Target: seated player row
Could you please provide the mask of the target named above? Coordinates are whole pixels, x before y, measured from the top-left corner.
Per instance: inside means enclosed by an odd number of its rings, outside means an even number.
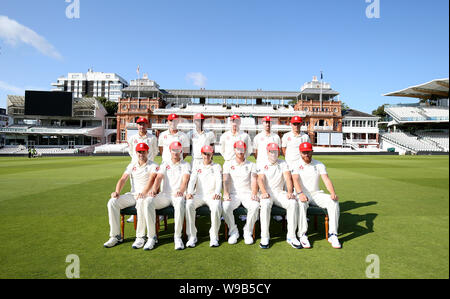
[[[214,149],[209,145],[201,147],[202,163],[196,163],[191,173],[191,165],[182,159],[182,144],[176,140],[169,145],[170,159],[162,162],[160,166],[148,159],[148,144],[140,143],[136,145],[137,161],[131,162],[119,180],[108,204],[110,231],[110,238],[103,246],[110,248],[122,242],[120,231],[120,209],[136,205],[137,217],[136,240],[131,247],[152,250],[157,242],[155,227],[156,210],[172,205],[174,209],[174,220],[175,224],[174,241],[176,250],[184,249],[184,244],[181,238],[184,218],[186,218],[187,247],[195,247],[197,240],[197,231],[195,226],[196,208],[206,204],[211,212],[210,247],[216,247],[220,244],[218,236],[221,215],[229,228],[228,244],[235,244],[239,237],[239,232],[232,212],[242,204],[248,212],[243,234],[245,244],[253,244],[252,230],[259,216],[261,225],[261,236],[260,247],[264,249],[269,248],[270,237],[269,233],[270,213],[273,203],[287,210],[287,242],[294,248],[310,248],[310,244],[306,235],[308,222],[306,214],[309,204],[326,208],[330,218],[329,236],[328,240],[335,249],[341,247],[337,237],[339,214],[338,198],[335,193],[333,185],[327,174],[325,166],[319,161],[312,159],[312,145],[308,142],[301,143],[298,149],[302,159],[289,166],[287,162],[279,159],[280,150],[277,143],[269,143],[266,148],[267,163],[258,165],[246,160],[247,144],[239,139],[233,146],[235,158],[224,162],[222,175],[221,166],[212,161]],[[130,193],[119,195],[129,176],[133,185]],[[325,194],[319,187],[320,176],[330,194]]]

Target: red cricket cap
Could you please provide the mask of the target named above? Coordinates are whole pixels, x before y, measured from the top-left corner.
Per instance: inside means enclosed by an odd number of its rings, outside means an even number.
[[[303,121],[301,117],[299,116],[295,116],[291,118],[291,124],[296,123],[302,123]]]
[[[279,148],[278,144],[274,143],[269,143],[266,148],[268,148],[266,149],[270,151],[275,150],[279,150]]]
[[[312,144],[308,142],[304,142],[300,144],[299,148],[300,152],[312,151],[313,150],[312,145]]]
[[[149,150],[149,146],[145,143],[140,143],[138,144],[137,144],[136,148],[136,152],[141,151],[147,151]]]
[[[205,117],[202,113],[198,113],[194,115],[194,119],[205,119]]]
[[[181,150],[182,148],[182,146],[180,142],[179,141],[175,141],[171,143],[169,147],[170,150],[174,149],[178,149]]]
[[[240,119],[239,115],[232,115],[231,117],[231,121],[232,120]]]
[[[204,145],[201,149],[201,153],[214,153],[214,150],[212,146],[208,145]]]
[[[178,115],[176,114],[171,114],[168,116],[168,120],[171,120],[178,119]]]
[[[144,123],[149,124],[149,121],[146,119],[148,118],[140,117],[136,120],[136,123]]]
[[[237,140],[234,144],[234,148],[241,148],[246,149],[246,147],[247,147],[245,142],[240,140],[238,142]]]
[[[262,121],[265,122],[271,122],[271,117],[269,116],[265,116]]]

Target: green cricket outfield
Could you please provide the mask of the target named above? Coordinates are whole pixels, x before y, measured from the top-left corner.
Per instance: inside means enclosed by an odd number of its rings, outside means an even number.
[[[115,185],[129,162],[129,157],[91,157],[45,157],[32,159],[13,157],[0,157],[0,278],[66,278],[67,257],[72,254],[79,256],[81,278],[204,278],[222,279],[243,278],[247,279],[316,278],[366,278],[373,268],[373,254],[378,258],[379,278],[449,278],[449,156],[316,156],[317,160],[324,162],[340,199],[341,212],[339,233],[342,249],[333,249],[325,239],[322,219],[319,220],[318,232],[310,225],[308,234],[313,249],[294,250],[286,241],[279,222],[272,221],[270,229],[272,238],[270,250],[259,249],[259,221],[257,225],[257,241],[252,245],[245,245],[242,238],[233,246],[224,241],[222,223],[220,247],[209,248],[209,219],[200,216],[197,221],[199,241],[196,248],[175,251],[173,241],[173,219],[169,219],[169,230],[160,232],[159,242],[153,251],[133,250],[130,246],[134,240],[133,224],[126,224],[124,243],[108,250],[102,246],[108,238],[109,229],[106,204]],[[237,219],[240,232],[244,223]],[[217,155],[214,160],[219,163],[223,162]],[[129,189],[128,183],[123,192]]]

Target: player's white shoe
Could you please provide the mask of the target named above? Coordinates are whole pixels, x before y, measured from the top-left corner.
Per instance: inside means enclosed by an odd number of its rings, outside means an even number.
[[[143,248],[145,250],[152,250],[157,242],[157,241],[156,237],[152,238],[149,238],[145,244]]]
[[[301,249],[302,247],[301,243],[296,239],[298,238],[293,238],[289,239],[288,237],[287,242],[289,244],[294,248],[297,249]]]
[[[341,247],[341,245],[338,239],[336,234],[330,234],[328,238],[328,242],[332,245],[333,248],[340,249]]]
[[[184,245],[182,239],[180,238],[175,238],[174,240],[175,246],[175,250],[182,250],[184,249]]]
[[[305,235],[307,234],[303,234],[300,238],[299,240],[302,246],[302,247],[307,249],[311,248],[311,246],[307,236]]]
[[[193,237],[189,238],[189,239],[186,244],[186,247],[193,248],[196,246],[197,239],[196,237]]]
[[[132,215],[125,221],[128,223],[133,223],[134,221],[134,215]]]
[[[244,232],[244,240],[245,244],[250,245],[254,243],[254,239],[253,239],[252,235],[248,234],[245,234]]]
[[[210,242],[210,247],[218,247],[219,245],[219,243],[217,239],[211,239]]]
[[[139,249],[143,247],[145,243],[145,239],[143,238],[138,237],[134,240],[136,241],[132,244],[132,248],[137,249]]]
[[[259,243],[260,248],[264,249],[268,249],[269,247],[269,238],[261,238],[260,245]]]
[[[236,230],[236,232],[229,236],[228,241],[229,244],[236,244],[239,237],[239,234]]]
[[[106,248],[110,248],[116,246],[118,244],[123,242],[123,239],[119,239],[116,237],[111,237],[105,244],[104,242],[104,247]]]

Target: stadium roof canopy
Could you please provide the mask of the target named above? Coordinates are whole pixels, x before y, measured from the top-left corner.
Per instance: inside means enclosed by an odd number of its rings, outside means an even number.
[[[384,96],[389,96],[408,97],[424,99],[438,98],[449,98],[449,77],[444,79],[436,79],[426,83],[414,86],[409,87],[402,90],[397,91],[384,94]]]
[[[195,97],[202,98],[200,97],[211,98],[249,98],[256,99],[254,98],[277,99],[283,98],[288,99],[294,99],[300,96],[300,92],[280,91],[274,91],[252,90],[206,90],[204,89],[196,90],[168,89],[165,89],[165,95],[169,97]]]

